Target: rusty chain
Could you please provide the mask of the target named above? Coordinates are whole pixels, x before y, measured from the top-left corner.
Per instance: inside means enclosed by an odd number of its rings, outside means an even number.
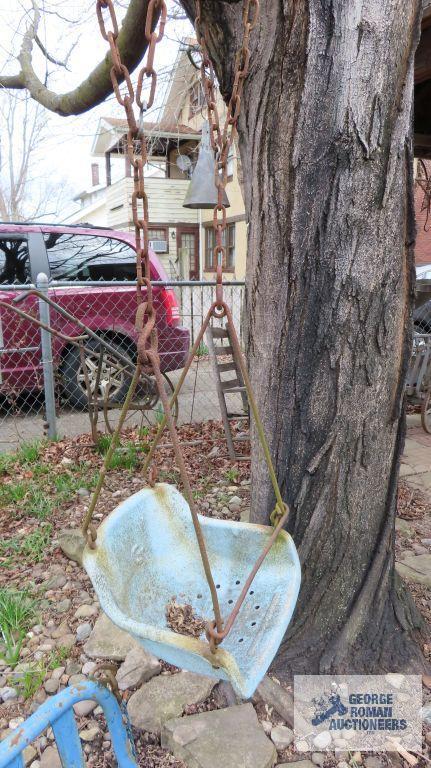
[[[214,254],[217,267],[217,301],[221,306],[222,300],[222,270],[226,263],[226,248],[223,244],[223,235],[227,227],[226,207],[224,203],[224,194],[228,176],[227,170],[229,153],[236,135],[241,106],[241,101],[244,82],[249,70],[250,54],[249,42],[251,32],[256,25],[259,17],[260,7],[259,0],[244,0],[243,13],[243,36],[241,48],[237,51],[234,72],[234,80],[225,118],[222,130],[216,102],[216,89],[214,69],[209,56],[207,44],[203,28],[201,0],[196,0],[196,9],[195,28],[197,40],[202,52],[201,73],[202,84],[206,99],[210,132],[211,146],[216,154],[215,175],[215,183],[217,190],[217,201],[213,213],[213,226],[215,234],[215,243]]]
[[[243,43],[236,56],[233,87],[222,130],[217,109],[215,78],[204,35],[201,30],[201,0],[196,0],[196,35],[202,51],[201,77],[207,101],[211,143],[216,154],[215,183],[217,190],[217,201],[213,213],[213,225],[216,237],[217,281],[216,298],[200,331],[199,338],[203,336],[211,317],[226,317],[233,330],[232,344],[236,346],[241,368],[277,499],[273,533],[261,555],[256,562],[236,603],[224,627],[217,594],[200,523],[171,410],[171,405],[164,389],[157,346],[156,319],[152,293],[148,233],[149,217],[147,196],[145,190],[144,171],[147,160],[147,147],[142,120],[144,112],[153,104],[157,80],[154,64],[155,47],[163,37],[167,11],[165,0],[150,0],[148,5],[145,32],[148,45],[146,62],[139,72],[135,95],[128,70],[122,62],[117,42],[119,31],[112,0],[97,0],[96,8],[101,34],[110,45],[112,62],[111,75],[113,89],[118,101],[125,111],[128,125],[126,149],[129,160],[134,170],[134,187],[131,204],[134,225],[137,260],[137,305],[136,326],[139,333],[137,367],[93,496],[84,520],[83,529],[89,546],[94,548],[97,534],[90,523],[106,474],[112,452],[118,440],[122,425],[142,369],[151,372],[155,377],[164,412],[163,427],[167,423],[171,436],[176,460],[189,506],[204,569],[212,599],[215,619],[207,625],[207,637],[213,654],[229,632],[245,599],[249,587],[287,518],[288,509],[282,500],[268,448],[229,309],[223,300],[222,287],[222,274],[226,259],[226,249],[223,243],[223,234],[227,226],[224,194],[227,181],[227,165],[229,153],[236,134],[244,82],[248,72],[250,59],[249,38],[259,16],[259,0],[243,0]],[[144,77],[151,78],[149,99],[146,103],[141,99]],[[112,29],[107,31],[103,13],[104,9],[109,11]],[[195,343],[182,374],[188,371],[196,350]],[[139,124],[136,121],[133,106],[135,101],[140,110]],[[120,91],[119,77],[124,81],[126,88],[124,95]],[[141,293],[144,285],[146,290],[145,302]],[[154,446],[162,433],[159,427]]]
[[[156,319],[152,293],[148,230],[149,224],[148,198],[145,190],[144,171],[147,160],[147,143],[143,128],[143,115],[154,103],[157,80],[157,73],[154,67],[155,47],[163,38],[167,15],[167,8],[165,0],[150,0],[148,4],[145,28],[145,36],[148,43],[146,59],[138,74],[136,94],[127,68],[122,62],[118,42],[119,30],[113,0],[96,0],[96,12],[102,37],[109,43],[112,62],[110,73],[113,89],[118,102],[124,108],[128,127],[126,146],[127,157],[133,170],[132,216],[135,232],[138,307],[136,317],[136,328],[139,334],[138,345],[138,357],[145,371],[151,372],[152,368],[147,355],[148,342],[152,351],[157,355],[157,340]],[[149,98],[143,102],[142,94],[144,78],[151,79]],[[107,8],[112,28],[108,30],[103,13]],[[139,107],[139,120],[137,123],[134,111],[134,102]],[[125,83],[125,94],[121,93],[119,81],[121,77]],[[143,286],[146,290],[146,297],[144,302],[142,294]]]

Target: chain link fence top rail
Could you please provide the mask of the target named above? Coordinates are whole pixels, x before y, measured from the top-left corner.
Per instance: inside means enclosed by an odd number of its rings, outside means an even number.
[[[5,303],[0,308],[0,452],[13,450],[21,443],[44,438],[48,433],[46,372],[50,370],[51,360],[42,360],[41,329],[25,317],[17,315],[10,306],[17,295],[25,296],[17,305],[20,311],[46,322],[41,312],[49,306],[29,293],[36,287],[28,285],[0,285],[0,301]],[[48,334],[51,342],[53,382],[55,395],[56,431],[59,436],[72,436],[90,431],[86,385],[98,393],[98,409],[97,430],[104,432],[114,429],[128,386],[129,372],[105,350],[102,355],[96,338],[85,338],[85,371],[79,349],[53,334]],[[85,281],[49,283],[48,297],[132,362],[136,360],[136,286],[133,282]],[[169,395],[177,382],[189,348],[193,343],[214,296],[215,282],[170,282],[154,281],[154,287],[161,365]],[[178,420],[179,424],[221,418],[214,371],[207,344],[202,343],[179,398]],[[130,414],[126,426],[143,427],[155,423],[160,418],[161,407],[151,387],[142,392]],[[243,281],[226,284],[224,291],[241,338],[244,291]],[[64,336],[75,337],[83,334],[82,328],[70,318],[49,307],[49,325]],[[232,393],[228,404],[232,411],[240,411],[242,406],[240,394]]]

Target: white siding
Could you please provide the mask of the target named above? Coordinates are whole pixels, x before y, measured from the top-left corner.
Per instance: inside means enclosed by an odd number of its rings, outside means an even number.
[[[189,181],[180,179],[152,178],[145,178],[145,186],[149,203],[149,217],[151,223],[166,224],[186,223],[194,224],[198,223],[198,211],[182,208]],[[130,206],[133,189],[133,180],[129,178],[123,178],[106,189],[106,202],[108,222],[108,226],[116,228],[129,228],[131,220],[131,210]],[[142,206],[138,202],[138,213],[142,213]]]

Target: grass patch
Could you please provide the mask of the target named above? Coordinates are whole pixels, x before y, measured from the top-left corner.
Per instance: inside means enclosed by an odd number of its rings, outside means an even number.
[[[108,470],[119,469],[126,469],[133,470],[138,466],[140,461],[138,448],[134,442],[130,441],[116,447],[113,453],[108,466]],[[112,442],[112,436],[104,434],[99,437],[96,447],[96,449],[102,456],[106,456]]]
[[[70,650],[65,646],[61,646],[52,651],[48,664],[48,669],[53,670],[59,667],[63,666],[64,663],[68,658],[70,654]]]
[[[196,356],[199,357],[207,356],[209,354],[209,350],[206,344],[202,341],[201,341],[197,350],[196,351]]]
[[[22,672],[18,678],[13,679],[13,684],[26,701],[36,693],[43,683],[47,672],[46,667],[41,663],[30,666]]]
[[[22,458],[15,460],[12,468],[18,477],[16,481],[8,479],[0,484],[0,508],[16,507],[16,512],[43,520],[49,517],[54,510],[70,502],[80,487],[91,489],[96,481],[96,473],[89,475],[88,464],[74,464],[68,465],[67,469],[49,464],[40,460],[40,446],[30,444],[22,447],[16,455]],[[3,467],[9,466],[2,456]],[[20,474],[19,467],[24,470]]]
[[[21,648],[26,633],[36,620],[36,602],[31,597],[27,591],[21,591],[9,589],[0,589],[0,631],[4,646],[4,650],[0,652],[0,657],[3,658],[8,665],[13,667],[18,663]]]
[[[23,443],[15,453],[8,453],[0,454],[0,474],[10,473],[13,468],[17,463],[20,466],[29,466],[37,462],[39,458],[44,445],[42,441],[33,441],[29,442]]]
[[[36,530],[24,537],[13,537],[9,539],[0,540],[0,567],[7,568],[12,568],[16,563],[17,558],[28,563],[37,563],[42,561],[47,547],[49,546],[52,530],[52,526],[48,523],[43,523]]]
[[[237,482],[239,474],[238,470],[234,468],[231,468],[227,470],[226,475],[226,479],[230,482]]]

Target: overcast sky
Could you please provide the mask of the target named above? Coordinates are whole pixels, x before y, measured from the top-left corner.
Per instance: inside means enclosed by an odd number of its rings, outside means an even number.
[[[47,73],[49,87],[56,92],[65,92],[78,85],[106,53],[107,44],[101,37],[96,17],[94,0],[39,0],[41,11],[45,10],[40,28],[40,37],[52,56],[63,61],[72,44],[77,42],[68,62],[68,71],[46,62],[37,49],[34,58],[35,67],[42,80]],[[91,146],[98,120],[103,115],[123,117],[123,111],[112,95],[101,105],[81,116],[68,118],[52,115],[49,119],[49,135],[39,151],[40,159],[47,177],[57,174],[70,189],[71,196],[91,185]],[[31,12],[31,2],[25,0],[0,0],[0,66],[2,72],[10,74],[18,71],[19,66],[15,58],[19,52],[23,34]],[[157,47],[155,65],[159,73],[157,100],[158,107],[162,104],[170,73],[177,53],[179,40],[193,32],[187,21],[170,20],[167,24],[165,38]],[[120,0],[121,4],[115,3],[119,25],[126,12],[127,0]],[[146,119],[153,120],[157,118],[157,111],[147,114]],[[172,0],[168,0],[168,9],[172,9]]]

